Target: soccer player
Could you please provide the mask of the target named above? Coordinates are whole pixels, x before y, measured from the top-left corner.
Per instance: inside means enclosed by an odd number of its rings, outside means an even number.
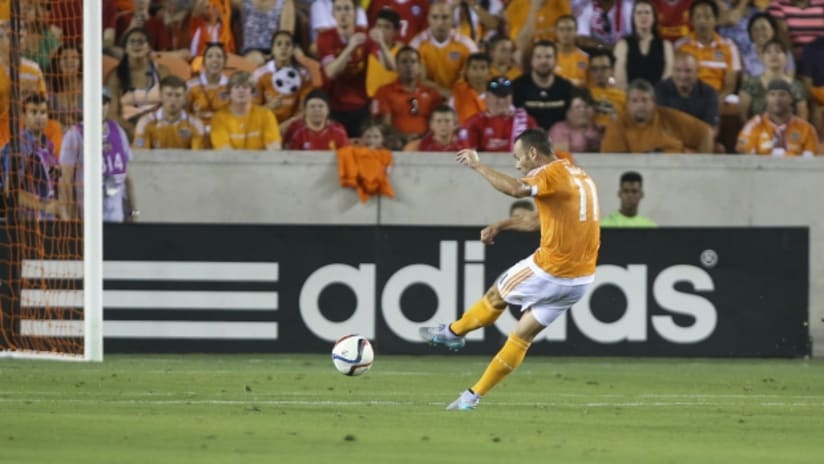
[[[429,117],[433,109],[441,103],[442,98],[436,89],[423,84],[420,79],[421,71],[421,61],[419,51],[409,46],[405,46],[398,51],[396,58],[398,77],[395,81],[379,88],[371,105],[371,111],[374,118],[382,117],[384,123],[393,127],[407,139],[419,137],[426,133]]]
[[[489,81],[487,85],[486,97],[487,111],[476,115],[472,117],[464,123],[459,133],[459,137],[470,147],[480,151],[499,152],[504,152],[512,150],[515,138],[526,129],[537,127],[535,120],[523,108],[515,108],[512,104],[513,83],[504,77],[498,76]]]
[[[516,138],[514,149],[515,166],[526,176],[518,179],[493,169],[482,163],[477,152],[468,148],[457,153],[457,161],[477,171],[498,191],[515,198],[534,197],[539,215],[505,219],[481,230],[481,242],[492,245],[497,234],[503,230],[541,231],[540,246],[533,254],[521,260],[502,274],[479,301],[475,303],[456,321],[448,325],[420,328],[420,335],[427,342],[456,350],[465,346],[464,336],[473,330],[493,324],[510,304],[521,305],[522,316],[502,348],[492,360],[479,380],[448,406],[447,410],[471,410],[477,406],[481,398],[521,364],[532,341],[540,332],[582,297],[593,282],[600,240],[598,196],[594,182],[583,170],[555,156],[546,131],[539,129],[529,129]]]
[[[640,173],[633,171],[629,171],[621,174],[618,195],[620,202],[620,209],[605,217],[601,222],[601,227],[617,227],[642,228],[657,227],[657,225],[652,219],[638,214],[639,205],[641,200],[644,196],[643,185],[643,179]]]
[[[186,84],[180,77],[169,75],[160,80],[160,89],[162,100],[161,108],[145,115],[140,118],[135,129],[135,136],[134,147],[149,149],[202,149],[206,132],[205,127],[201,121],[183,110],[186,102]]]

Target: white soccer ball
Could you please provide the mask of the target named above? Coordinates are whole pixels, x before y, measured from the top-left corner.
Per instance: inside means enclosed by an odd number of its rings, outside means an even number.
[[[298,69],[290,66],[276,70],[274,77],[274,88],[282,95],[287,96],[295,94],[300,90],[302,83],[302,76]]]
[[[342,374],[349,376],[358,376],[363,374],[371,368],[374,358],[374,351],[371,344],[368,339],[360,335],[352,334],[341,338],[335,343],[331,354],[333,363],[336,369]]]

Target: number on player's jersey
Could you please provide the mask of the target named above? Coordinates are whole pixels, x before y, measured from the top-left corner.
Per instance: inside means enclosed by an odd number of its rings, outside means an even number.
[[[600,212],[596,187],[592,179],[585,174],[581,169],[573,166],[568,166],[567,169],[571,176],[573,182],[578,190],[579,198],[579,219],[582,223],[588,220],[588,204],[592,203],[592,216],[590,220],[599,220]]]

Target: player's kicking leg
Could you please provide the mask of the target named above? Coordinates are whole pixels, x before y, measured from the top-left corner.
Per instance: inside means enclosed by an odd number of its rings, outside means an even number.
[[[470,388],[465,391],[454,401],[447,406],[447,410],[471,410],[476,408],[480,401],[481,397],[489,391],[522,363],[533,339],[546,327],[535,318],[532,311],[525,311],[504,345],[492,360],[479,380]]]
[[[465,346],[465,335],[473,330],[493,324],[507,307],[498,290],[497,285],[493,285],[482,298],[474,304],[455,322],[432,327],[423,327],[418,330],[422,339],[432,345],[442,345],[453,351],[457,351]]]

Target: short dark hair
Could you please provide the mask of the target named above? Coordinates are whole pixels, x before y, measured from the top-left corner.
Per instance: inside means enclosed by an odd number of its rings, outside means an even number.
[[[643,179],[641,174],[635,171],[627,171],[622,174],[620,178],[620,184],[628,182],[638,182],[639,184],[643,184]]]
[[[160,80],[159,84],[161,89],[164,88],[186,88],[186,82],[178,76],[172,75],[167,75]]]
[[[769,13],[765,11],[766,12],[758,12],[754,14],[750,18],[747,24],[748,37],[752,38],[752,29],[756,21],[760,19],[764,19],[768,21],[773,30],[773,34],[776,35],[779,29],[778,24],[775,18]]]
[[[535,211],[535,206],[531,201],[527,200],[518,200],[511,203],[509,211],[511,216],[514,210],[522,208],[522,209],[526,209],[530,211]]]
[[[30,104],[39,105],[48,103],[44,95],[37,93],[32,93],[24,98],[23,103],[23,108]]]
[[[603,57],[607,57],[610,62],[610,66],[614,67],[615,63],[615,58],[614,54],[610,51],[606,49],[597,49],[589,53],[589,64],[596,58]]]
[[[399,57],[402,53],[414,53],[419,59],[421,58],[419,50],[415,48],[408,45],[403,45],[395,54],[395,58]]]
[[[521,141],[521,143],[525,150],[529,150],[531,148],[535,148],[542,156],[549,156],[553,155],[553,149],[547,133],[544,129],[538,128],[531,128],[526,130],[516,137],[515,142]]]
[[[589,89],[582,87],[573,87],[570,96],[570,102],[575,99],[578,98],[590,106],[595,106],[595,101]]]
[[[486,53],[480,52],[470,54],[467,58],[466,65],[467,69],[470,63],[477,61],[482,61],[488,64],[486,65],[491,65],[491,60],[490,56]]]
[[[655,90],[650,82],[642,78],[637,78],[629,83],[627,90],[627,94],[632,90],[638,90],[647,93],[654,94]]]
[[[694,10],[699,6],[704,5],[708,6],[711,10],[716,20],[719,16],[720,12],[717,4],[712,0],[693,0],[692,4],[690,5],[689,14],[691,20],[694,15]]]
[[[542,47],[548,47],[552,48],[555,54],[557,55],[557,47],[556,43],[550,40],[546,39],[542,39],[537,41],[532,45],[529,57],[531,61],[535,48]]]
[[[309,100],[314,99],[320,99],[324,101],[329,107],[330,103],[330,99],[327,93],[323,89],[319,88],[314,88],[308,92],[304,98],[303,103],[304,108],[309,101]]]
[[[497,34],[488,39],[486,48],[487,52],[491,52],[499,43],[506,41],[513,42],[507,35],[503,34]]]
[[[443,113],[449,113],[456,117],[456,112],[453,108],[446,104],[439,104],[434,108],[430,114],[430,119],[429,117],[430,121],[437,112],[438,114]]]
[[[777,46],[780,50],[786,54],[788,52],[788,48],[782,40],[776,36],[774,36],[765,42],[763,46],[763,50],[765,50],[771,45]]]
[[[391,9],[387,8],[383,8],[377,12],[375,19],[383,19],[391,23],[395,29],[395,30],[399,30],[401,26],[401,19],[399,14],[395,11]]]

